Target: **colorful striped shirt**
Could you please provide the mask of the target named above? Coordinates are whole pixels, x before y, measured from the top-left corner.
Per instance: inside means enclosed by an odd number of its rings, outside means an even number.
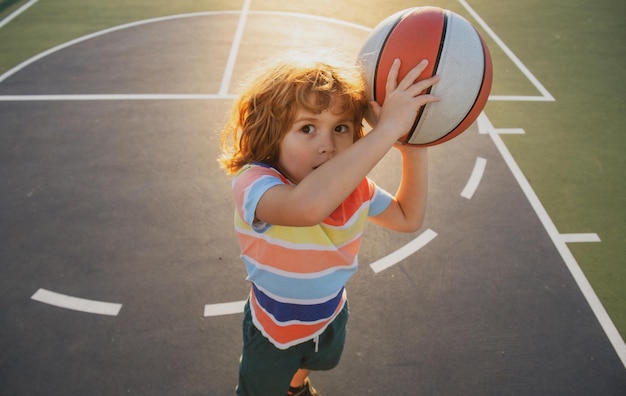
[[[320,224],[308,227],[287,227],[255,222],[255,212],[259,200],[268,189],[277,185],[292,183],[275,169],[261,164],[245,166],[233,179],[233,189],[236,207],[235,216],[235,226],[241,249],[241,256],[248,274],[247,279],[251,282],[250,305],[253,323],[277,348],[283,349],[313,339],[323,332],[328,325],[342,309],[346,300],[345,284],[357,269],[357,257],[362,235],[368,216],[374,216],[385,210],[391,202],[391,195],[377,186],[366,177],[343,203],[326,219]]]

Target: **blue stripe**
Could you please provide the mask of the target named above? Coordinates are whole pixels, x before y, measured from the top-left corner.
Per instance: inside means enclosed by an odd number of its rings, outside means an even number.
[[[266,295],[253,284],[253,289],[258,303],[279,322],[286,322],[294,320],[305,322],[314,322],[332,317],[336,310],[342,298],[343,287],[335,297],[325,303],[312,305],[306,305],[283,303],[277,301]]]
[[[273,273],[263,269],[260,269],[245,256],[242,256],[248,275],[247,279],[272,294],[286,299],[303,300],[318,300],[336,295],[337,291],[343,288],[352,275],[356,272],[357,266],[346,268],[339,268],[323,276],[311,275],[314,277],[308,278],[295,278]]]
[[[253,226],[256,210],[258,203],[267,190],[277,185],[285,185],[278,177],[273,177],[269,175],[263,175],[256,180],[244,190],[244,194],[248,194],[243,203],[244,207],[244,221],[248,224]]]
[[[392,198],[391,194],[384,190],[376,186],[375,192],[370,204],[368,215],[373,217],[381,213],[388,208],[391,202]]]

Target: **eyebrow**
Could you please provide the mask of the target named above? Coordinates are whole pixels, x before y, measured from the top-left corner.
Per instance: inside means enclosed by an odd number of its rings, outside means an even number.
[[[300,117],[297,117],[294,121],[294,123],[304,122],[317,121],[317,118],[313,116],[304,116]]]
[[[296,124],[296,123],[307,122],[313,122],[318,121],[318,118],[314,116],[303,116],[295,119],[293,123]],[[351,118],[347,117],[345,118],[340,119],[335,123],[338,124],[344,124],[348,123],[355,124],[354,120]]]

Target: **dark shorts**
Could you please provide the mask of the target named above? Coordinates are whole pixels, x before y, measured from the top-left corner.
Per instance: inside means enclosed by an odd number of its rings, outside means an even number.
[[[319,370],[330,370],[338,364],[344,347],[347,323],[349,311],[347,302],[339,314],[319,337],[316,350],[316,343],[312,340],[291,347],[285,350],[278,349],[256,328],[252,321],[251,314],[248,301],[244,309],[243,332],[243,350],[241,358],[237,394],[241,396],[258,395],[286,395],[292,378],[298,369]]]

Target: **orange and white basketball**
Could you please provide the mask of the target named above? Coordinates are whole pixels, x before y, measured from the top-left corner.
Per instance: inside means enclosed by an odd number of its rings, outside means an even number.
[[[419,79],[426,78],[438,74],[442,79],[430,89],[430,93],[440,97],[440,101],[425,105],[417,115],[413,127],[400,139],[401,143],[425,146],[440,144],[457,136],[467,129],[478,117],[485,106],[491,89],[492,77],[492,64],[490,54],[485,42],[476,29],[463,17],[451,11],[435,7],[428,6],[408,9],[397,13],[387,18],[374,28],[359,53],[358,59],[363,68],[371,99],[382,105],[385,98],[385,84],[393,61],[397,58],[402,61],[399,76],[399,81],[423,59],[428,59],[429,65]],[[372,127],[376,123],[370,112],[365,118]]]

